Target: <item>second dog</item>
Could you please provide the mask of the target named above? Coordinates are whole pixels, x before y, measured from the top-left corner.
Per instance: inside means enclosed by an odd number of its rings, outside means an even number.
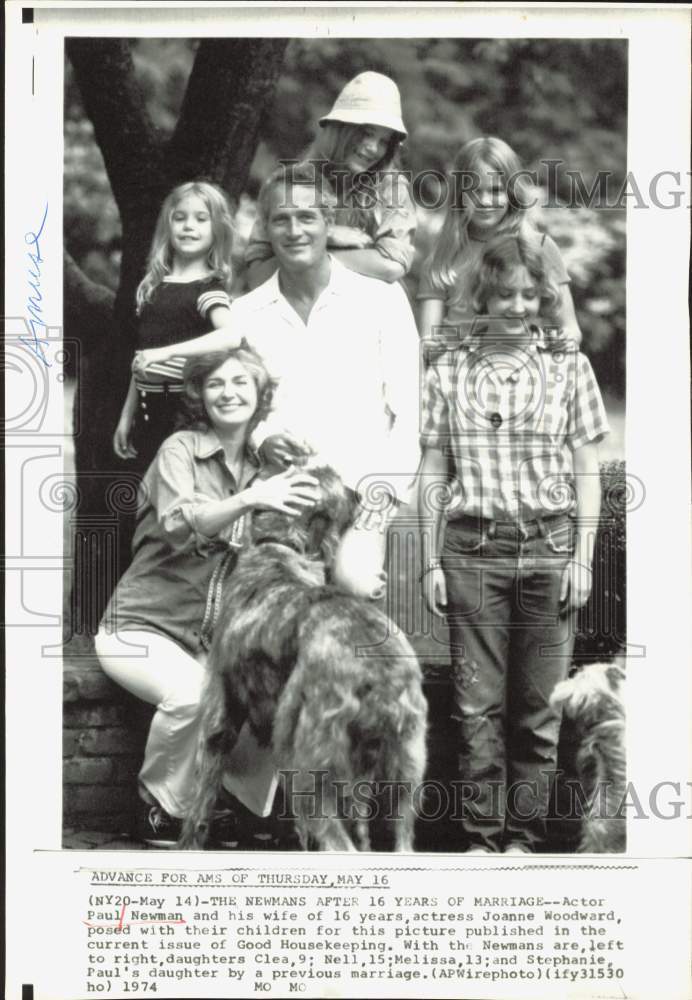
[[[624,851],[626,844],[626,820],[622,812],[626,788],[624,685],[625,671],[617,662],[590,664],[577,671],[575,675],[557,685],[550,700],[554,705],[563,707],[566,715],[575,721],[580,741],[576,757],[576,768],[581,790],[585,794],[579,851],[583,853],[615,853]]]

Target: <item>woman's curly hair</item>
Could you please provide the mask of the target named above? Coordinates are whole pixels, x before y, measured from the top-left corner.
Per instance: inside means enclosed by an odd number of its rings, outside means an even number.
[[[208,429],[211,425],[203,401],[202,394],[205,382],[220,366],[230,359],[238,361],[253,379],[256,387],[258,400],[257,408],[248,425],[248,435],[266,418],[271,409],[276,383],[270,376],[260,356],[244,340],[240,347],[229,350],[212,352],[190,358],[186,363],[183,374],[185,412],[183,426],[189,428]]]

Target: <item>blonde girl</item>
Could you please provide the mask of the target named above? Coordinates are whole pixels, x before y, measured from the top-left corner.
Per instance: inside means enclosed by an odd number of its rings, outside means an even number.
[[[228,321],[230,302],[228,294],[231,277],[232,222],[225,193],[212,184],[200,181],[181,184],[166,197],[159,214],[148,259],[147,271],[136,292],[139,351],[170,347],[223,326]],[[184,359],[171,357],[142,371],[137,369],[132,376],[120,419],[114,435],[114,451],[120,459],[136,459],[142,470],[149,465],[162,441],[175,429],[183,387],[182,374]]]
[[[389,282],[398,281],[410,270],[414,256],[413,239],[416,227],[416,211],[410,195],[408,182],[399,168],[397,153],[407,134],[402,118],[400,94],[396,84],[384,75],[368,71],[358,75],[343,88],[330,112],[319,120],[320,130],[306,156],[306,161],[328,181],[337,200],[336,216],[330,233],[328,246],[332,255],[353,271]],[[277,266],[262,220],[258,215],[245,254],[250,289],[254,288],[273,274]]]
[[[535,199],[535,190],[526,182],[526,173],[517,155],[503,140],[493,137],[480,137],[467,142],[458,152],[450,178],[449,203],[446,217],[435,247],[424,268],[417,296],[420,302],[419,328],[423,339],[429,341],[436,338],[436,328],[447,328],[442,338],[462,339],[468,334],[474,314],[469,285],[488,240],[504,234],[537,233],[529,219],[529,210]],[[558,306],[551,321],[562,328],[564,335],[578,345],[582,339],[569,286],[570,281],[558,247],[548,235],[539,234],[547,264],[553,272],[560,291]]]

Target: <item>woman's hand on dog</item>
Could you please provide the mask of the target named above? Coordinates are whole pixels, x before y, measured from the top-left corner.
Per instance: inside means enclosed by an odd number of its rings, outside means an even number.
[[[430,570],[422,577],[422,584],[423,594],[426,605],[431,612],[438,616],[444,616],[446,612],[447,598],[447,592],[445,576],[441,568],[435,568]]]
[[[561,582],[560,597],[560,603],[565,611],[572,609],[577,610],[585,605],[590,595],[592,586],[592,571],[591,566],[584,564],[573,558],[568,562],[563,571]]]
[[[290,467],[284,471],[265,479],[259,479],[248,489],[247,493],[251,506],[268,509],[295,516],[299,515],[302,510],[313,506],[319,498],[319,483],[317,479],[300,469]]]

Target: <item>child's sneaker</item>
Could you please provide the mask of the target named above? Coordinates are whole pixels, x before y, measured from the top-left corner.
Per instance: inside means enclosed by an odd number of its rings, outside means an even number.
[[[172,849],[176,848],[182,830],[182,820],[168,815],[160,804],[152,804],[142,801],[138,810],[136,835],[141,841],[151,846],[163,849]]]

